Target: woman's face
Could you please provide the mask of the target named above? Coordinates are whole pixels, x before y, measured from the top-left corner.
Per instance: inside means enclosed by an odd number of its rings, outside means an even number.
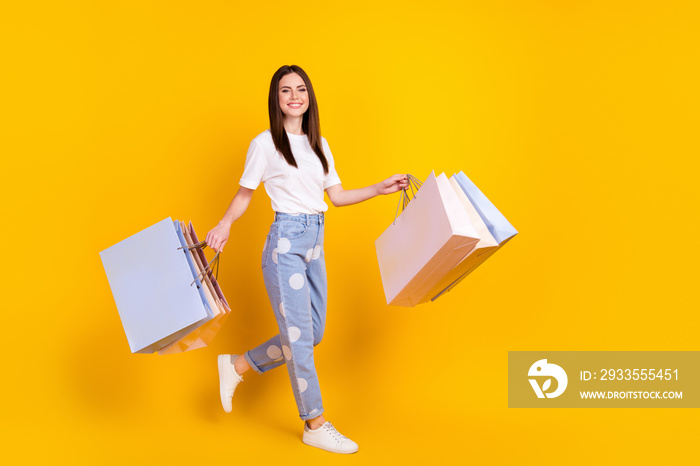
[[[307,88],[301,76],[295,73],[291,73],[284,76],[280,79],[278,95],[281,110],[286,117],[300,117],[307,111],[309,104],[309,100]]]

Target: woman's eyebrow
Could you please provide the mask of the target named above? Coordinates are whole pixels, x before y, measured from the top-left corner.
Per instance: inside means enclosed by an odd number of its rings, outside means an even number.
[[[285,85],[280,87],[280,91],[282,89],[288,88],[291,89],[291,86]],[[297,88],[306,87],[305,85],[298,85]]]

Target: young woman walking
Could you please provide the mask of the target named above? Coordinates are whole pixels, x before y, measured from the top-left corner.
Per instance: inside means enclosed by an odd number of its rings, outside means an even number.
[[[324,200],[324,190],[335,207],[359,203],[381,194],[394,193],[408,186],[406,175],[395,175],[377,184],[361,189],[343,190],[327,141],[320,134],[319,114],[315,95],[309,77],[300,67],[293,65],[280,67],[272,77],[268,102],[270,128],[253,139],[247,154],[240,187],[220,222],[206,236],[207,245],[217,251],[223,250],[229,236],[231,226],[247,209],[255,189],[262,182],[270,198],[275,217],[265,241],[262,260],[264,282],[279,328],[279,334],[259,346],[239,355],[222,354],[218,356],[221,402],[226,413],[232,411],[232,398],[235,388],[244,379],[240,376],[250,369],[261,374],[286,363],[300,417],[305,423],[302,442],[335,453],[355,453],[358,449],[357,444],[339,433],[325,418],[318,379],[314,364],[313,349],[320,342],[324,332],[327,296],[326,275],[323,245],[324,231],[324,213],[328,207]]]

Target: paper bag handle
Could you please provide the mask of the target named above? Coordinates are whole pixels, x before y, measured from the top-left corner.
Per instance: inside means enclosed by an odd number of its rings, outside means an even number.
[[[394,222],[394,225],[399,213],[399,207],[402,213],[411,200],[416,198],[416,194],[415,191],[418,191],[422,185],[422,182],[417,178],[410,174],[406,174],[409,185],[408,187],[401,190],[401,194],[399,202],[397,206]],[[409,188],[411,191],[411,196],[407,193]]]
[[[213,267],[216,267],[215,277],[218,282],[219,261],[220,257],[220,253],[218,250],[214,257],[204,268],[197,276],[190,285],[191,287],[198,279],[201,281],[203,280],[205,273],[211,280],[211,276],[213,272]],[[200,242],[190,245],[179,247],[178,250],[183,249],[191,250],[194,249],[203,249],[207,247],[206,241],[200,241]]]

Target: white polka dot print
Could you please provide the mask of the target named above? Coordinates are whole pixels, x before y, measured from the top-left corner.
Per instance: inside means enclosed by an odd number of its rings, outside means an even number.
[[[301,332],[299,328],[295,327],[289,327],[288,331],[289,339],[291,343],[295,342],[300,338],[301,334]]]
[[[310,262],[312,257],[313,252],[313,248],[307,251],[305,258],[305,262]]]
[[[295,273],[290,277],[289,282],[291,288],[295,290],[299,290],[303,287],[304,283],[304,279],[303,275],[299,273]]]
[[[279,307],[280,313],[284,316],[286,317],[285,311],[284,304],[283,302],[280,302]]]
[[[301,378],[297,378],[297,380],[299,387],[300,393],[303,393],[308,387],[308,383],[305,379]]]
[[[321,247],[320,245],[316,245],[314,248],[312,256],[312,259],[315,260],[319,259],[321,252]]]
[[[284,345],[283,344],[282,349],[283,353],[286,360],[290,360],[292,359],[292,355],[291,350],[288,346]]]
[[[278,254],[277,249],[274,249],[272,252],[272,259],[275,264],[278,264]]]
[[[271,345],[271,346],[267,348],[267,355],[272,359],[277,359],[281,357],[282,356],[282,352],[280,348],[279,347],[275,345]]]
[[[280,254],[284,254],[288,252],[291,248],[291,243],[289,239],[285,238],[279,238],[277,246],[278,253]]]

